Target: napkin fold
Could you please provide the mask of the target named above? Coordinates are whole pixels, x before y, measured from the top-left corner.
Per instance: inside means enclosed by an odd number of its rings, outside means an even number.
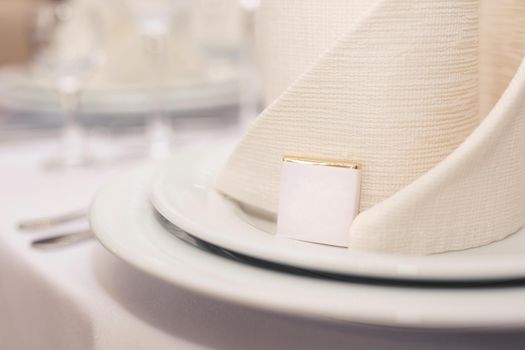
[[[503,238],[519,229],[525,222],[525,124],[523,98],[525,86],[525,68],[514,71],[523,57],[523,7],[518,0],[491,1],[487,0],[446,0],[304,1],[268,0],[263,3],[259,19],[261,29],[274,27],[262,33],[262,61],[268,100],[278,96],[262,114],[234,151],[218,180],[217,189],[243,204],[274,215],[277,209],[279,176],[282,155],[289,154],[346,160],[362,164],[362,188],[361,211],[349,233],[349,248],[412,254],[427,254],[478,246]],[[503,92],[512,77],[509,87]]]

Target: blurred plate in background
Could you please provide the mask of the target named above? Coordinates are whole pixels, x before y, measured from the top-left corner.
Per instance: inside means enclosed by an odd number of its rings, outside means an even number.
[[[217,108],[237,105],[239,98],[238,78],[233,74],[219,79],[187,79],[162,88],[160,101],[167,113],[193,110]],[[36,79],[27,71],[21,69],[5,68],[0,71],[0,108],[20,113],[60,113],[60,109],[57,95],[50,83]],[[127,86],[117,87],[105,86],[103,87],[86,87],[81,97],[82,109],[82,114],[99,115],[115,115],[122,116],[142,114],[146,114],[155,108],[155,89],[137,86]]]

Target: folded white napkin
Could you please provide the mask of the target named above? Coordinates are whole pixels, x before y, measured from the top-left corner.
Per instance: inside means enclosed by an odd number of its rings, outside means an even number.
[[[217,184],[219,190],[244,204],[272,213],[276,213],[281,157],[286,154],[346,160],[362,164],[362,186],[361,211],[349,233],[349,248],[416,254],[426,254],[478,246],[505,237],[525,224],[525,118],[522,103],[525,86],[525,68],[515,71],[525,51],[524,19],[525,9],[519,0],[434,0],[308,1],[268,0],[263,3],[260,15],[261,60],[269,99],[279,95],[262,114],[233,153]],[[513,76],[509,89],[503,91]]]
[[[194,0],[188,7],[184,7],[174,13],[166,42],[166,61],[164,67],[163,81],[167,84],[183,86],[203,82],[223,81],[236,78],[234,63],[225,59],[238,46],[239,36],[239,12],[237,0]],[[138,20],[133,18],[129,2],[125,0],[117,1],[95,0],[73,0],[70,5],[81,14],[87,13],[87,9],[97,13],[97,20],[100,26],[99,48],[104,52],[104,64],[100,66],[87,84],[89,88],[132,88],[143,87],[149,84],[158,85],[158,80],[152,80],[151,60],[144,47],[144,39],[138,28]],[[87,23],[82,23],[80,14],[77,20],[69,23],[53,38],[56,48],[65,54],[82,50],[83,46],[88,45],[90,28],[85,29]],[[44,75],[41,80],[48,81],[48,76]],[[148,1],[144,0],[144,4],[147,8]],[[207,51],[213,51],[214,56]]]

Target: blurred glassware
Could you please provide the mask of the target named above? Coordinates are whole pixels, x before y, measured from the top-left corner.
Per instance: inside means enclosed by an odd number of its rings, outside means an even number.
[[[240,20],[240,31],[241,35],[240,46],[239,68],[240,88],[240,127],[243,129],[247,128],[257,116],[260,110],[260,88],[258,82],[259,81],[256,67],[255,38],[255,14],[260,5],[260,0],[239,0],[242,13]]]
[[[211,73],[219,72],[234,66],[237,72],[239,88],[239,129],[245,129],[247,125],[252,123],[260,110],[258,78],[255,61],[254,38],[254,27],[255,13],[259,5],[259,0],[192,0],[191,35],[199,50],[200,54],[208,60]]]
[[[87,3],[95,7],[104,27],[102,48],[96,48],[104,52],[104,61],[82,84],[80,120],[88,137],[86,141],[91,156],[101,160],[94,150],[99,143],[98,130],[107,128],[119,133],[125,129],[131,128],[142,135],[145,121],[150,121],[149,134],[155,134],[152,130],[159,130],[171,144],[171,133],[177,142],[183,140],[189,126],[195,124],[197,128],[222,129],[227,125],[230,130],[237,129],[239,117],[239,101],[243,100],[242,115],[247,115],[246,121],[252,121],[256,113],[244,113],[255,104],[246,102],[256,99],[251,81],[254,66],[252,48],[243,49],[252,43],[253,10],[236,0],[193,0],[181,3],[174,0],[175,10],[159,11],[170,1],[112,0],[74,0],[73,5]],[[61,111],[56,94],[54,79],[43,67],[31,68],[20,65],[0,68],[0,122],[6,121],[10,131],[40,128],[51,129],[61,125]],[[40,10],[36,27],[43,29],[34,31],[35,52],[50,35],[45,28],[53,30],[51,11]],[[76,32],[69,30],[60,42],[67,47],[90,38],[79,38]],[[164,127],[152,128],[154,114],[160,114],[177,128]],[[142,152],[149,153],[151,141],[157,137],[140,138]],[[162,40],[145,40],[143,31],[154,37],[161,33]],[[112,143],[121,141],[112,138]]]
[[[148,118],[146,127],[150,142],[150,157],[159,158],[165,157],[169,152],[173,143],[172,128],[164,103],[164,88],[168,82],[165,78],[168,71],[167,63],[168,57],[168,43],[172,22],[179,13],[189,5],[189,0],[124,0],[128,6],[143,41],[143,51],[146,58],[147,69],[153,94],[152,99],[153,100],[151,114]]]
[[[70,0],[43,1],[37,8],[31,39],[34,69],[40,71],[49,76],[53,80],[56,91],[59,95],[60,103],[64,117],[61,137],[62,144],[60,148],[61,154],[50,161],[49,165],[63,167],[85,165],[93,163],[94,159],[87,153],[85,141],[85,132],[79,121],[79,97],[85,82],[96,70],[103,60],[103,54],[101,44],[103,38],[102,25],[95,8],[91,7],[87,2],[83,3]]]

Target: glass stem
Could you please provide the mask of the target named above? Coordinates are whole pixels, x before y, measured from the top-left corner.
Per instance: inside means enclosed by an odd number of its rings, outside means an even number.
[[[255,11],[258,6],[259,0],[241,0],[241,7],[243,10],[241,20],[241,43],[239,65],[240,107],[240,127],[242,131],[251,125],[255,119],[259,111],[259,88],[257,84],[255,61],[254,35]]]
[[[147,127],[150,140],[150,155],[154,158],[162,158],[168,154],[172,144],[172,133],[170,121],[166,114],[166,110],[164,104],[164,91],[163,87],[164,75],[167,74],[167,66],[166,62],[167,58],[167,35],[161,34],[155,35],[145,35],[144,38],[145,51],[149,62],[149,73],[153,88],[152,105],[151,114],[148,119]]]
[[[75,165],[83,163],[86,155],[85,150],[85,133],[79,122],[79,100],[80,90],[78,84],[66,81],[58,84],[58,92],[60,100],[60,104],[63,114],[63,123],[61,139],[62,143],[62,151],[63,162],[67,165]]]

